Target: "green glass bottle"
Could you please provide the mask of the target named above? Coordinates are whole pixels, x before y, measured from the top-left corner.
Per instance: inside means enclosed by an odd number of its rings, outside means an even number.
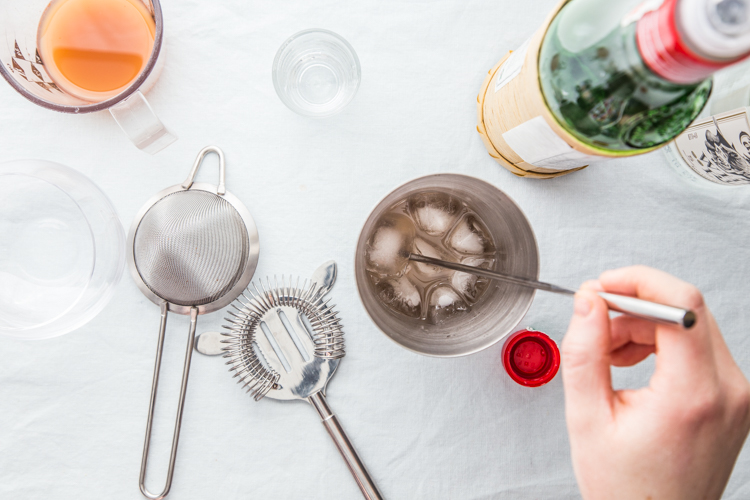
[[[712,83],[710,75],[715,71],[744,57],[750,48],[743,42],[746,26],[739,27],[729,19],[722,31],[721,18],[716,22],[706,16],[708,0],[681,0],[649,1],[632,11],[632,5],[599,0],[573,0],[564,6],[550,25],[542,44],[539,59],[540,84],[546,103],[559,124],[584,143],[594,148],[614,152],[625,152],[650,148],[664,144],[680,134],[698,116],[710,95]],[[721,6],[724,2],[713,0],[710,4]],[[721,44],[729,38],[734,44]],[[735,34],[724,33],[733,29]]]

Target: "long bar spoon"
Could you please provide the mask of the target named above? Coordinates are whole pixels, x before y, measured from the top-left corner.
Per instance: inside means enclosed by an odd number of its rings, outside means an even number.
[[[686,329],[692,328],[696,321],[696,314],[692,311],[626,296],[603,292],[597,293],[607,302],[609,309],[646,320],[664,324],[678,325]],[[497,280],[559,294],[574,295],[575,291],[537,280],[509,275],[477,267],[445,261],[421,255],[410,253],[408,258],[413,261],[438,266],[444,268],[476,275],[490,279]]]

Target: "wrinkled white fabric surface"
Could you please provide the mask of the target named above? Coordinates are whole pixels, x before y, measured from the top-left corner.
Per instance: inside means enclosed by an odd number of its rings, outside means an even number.
[[[579,497],[569,457],[561,378],[539,389],[520,388],[504,373],[500,359],[501,343],[476,355],[457,359],[433,359],[413,354],[392,343],[372,324],[356,294],[352,256],[360,228],[375,203],[396,186],[420,175],[454,171],[479,177],[503,189],[523,208],[536,232],[541,256],[541,279],[573,287],[609,268],[638,263],[659,267],[701,287],[743,372],[750,376],[750,348],[747,274],[750,248],[750,189],[701,194],[677,178],[659,152],[636,158],[614,161],[553,181],[520,180],[494,163],[476,132],[476,95],[487,72],[507,51],[521,44],[541,23],[555,1],[415,0],[216,1],[164,0],[167,59],[162,76],[147,98],[179,141],[152,158],[134,148],[107,113],[71,117],[36,107],[0,83],[0,159],[43,158],[71,166],[93,179],[111,197],[126,230],[143,203],[159,190],[182,181],[201,147],[216,143],[227,154],[227,186],[250,208],[260,231],[261,252],[256,277],[285,273],[306,276],[328,258],[338,261],[340,276],[332,294],[344,321],[348,353],[329,386],[328,399],[387,499],[571,499]],[[139,499],[138,478],[160,311],[138,291],[126,270],[113,301],[90,324],[63,337],[29,343],[0,337],[0,499]],[[360,493],[312,408],[303,403],[255,402],[238,389],[221,360],[195,355],[193,363],[171,499],[354,499]],[[285,108],[274,92],[270,70],[276,50],[290,34],[311,27],[327,28],[344,36],[356,50],[362,63],[362,85],[356,98],[340,115],[324,120],[303,119]],[[148,485],[160,492],[165,473],[188,321],[184,316],[170,317]],[[573,307],[567,298],[541,293],[521,326],[534,326],[561,341]],[[750,499],[750,446],[746,445],[725,493],[727,500]],[[614,370],[617,387],[645,386],[653,367],[653,358],[633,369]],[[219,329],[223,313],[199,317],[198,332]],[[205,167],[199,179],[214,183],[215,170]]]

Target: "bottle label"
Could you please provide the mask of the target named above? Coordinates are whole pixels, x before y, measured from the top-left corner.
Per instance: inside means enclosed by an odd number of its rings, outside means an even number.
[[[507,144],[526,162],[535,166],[547,169],[561,171],[568,170],[589,165],[603,160],[602,157],[590,155],[577,151],[556,134],[542,116],[538,116],[513,128],[502,135]]]
[[[717,184],[732,185],[750,184],[750,122],[748,118],[749,108],[741,108],[695,122],[674,140],[680,156],[688,167],[703,178]]]
[[[721,190],[725,188],[715,183],[708,182],[691,169],[686,167],[682,158],[675,148],[674,142],[671,142],[662,148],[663,153],[671,170],[682,180],[693,188],[702,190],[709,189],[716,189]]]
[[[498,91],[516,77],[520,73],[524,63],[526,55],[531,40],[529,37],[515,52],[514,50],[498,71],[495,82],[495,92]]]

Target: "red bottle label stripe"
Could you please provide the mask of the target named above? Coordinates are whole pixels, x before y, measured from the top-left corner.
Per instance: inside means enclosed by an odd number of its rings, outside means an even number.
[[[637,22],[636,31],[636,43],[642,58],[647,66],[655,73],[665,79],[678,84],[688,84],[700,82],[718,70],[737,61],[718,62],[706,59],[689,49],[677,27],[676,18],[676,9],[678,0],[665,0],[663,4],[656,10],[647,13]]]

